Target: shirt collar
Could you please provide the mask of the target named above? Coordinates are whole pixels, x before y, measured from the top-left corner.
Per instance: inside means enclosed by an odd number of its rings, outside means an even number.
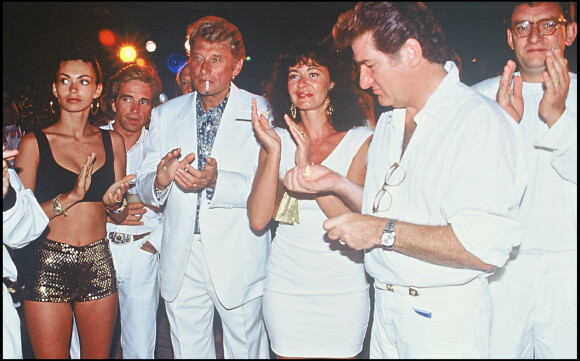
[[[205,111],[201,103],[201,97],[198,92],[198,96],[196,98],[196,111],[199,118],[208,114],[211,114],[219,110],[222,115],[228,100],[231,92],[231,85],[230,87],[227,94],[222,102],[218,105]]]
[[[138,140],[137,141],[131,148],[132,149],[127,150],[127,153],[131,151],[139,146],[143,143],[145,139],[146,133],[148,131],[144,126],[141,131],[141,133]],[[106,125],[106,129],[110,130],[114,130],[113,125],[115,122],[115,120],[113,119]]]
[[[435,90],[428,99],[424,107],[416,114],[415,119],[416,123],[418,124],[426,119],[426,117],[440,121],[440,122],[446,120],[440,116],[449,106],[450,95],[460,82],[459,74],[459,70],[453,61],[447,61],[444,66],[447,74]]]

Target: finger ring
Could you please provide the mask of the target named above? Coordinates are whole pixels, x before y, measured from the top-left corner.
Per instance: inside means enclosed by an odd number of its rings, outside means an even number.
[[[194,182],[193,187],[197,187],[197,183],[196,185]]]
[[[558,83],[554,83],[555,86],[558,86],[560,84]]]
[[[114,201],[115,199],[116,203],[120,203],[122,201],[117,199],[117,194],[114,195]]]
[[[303,139],[304,139],[304,133],[299,133],[300,138]]]
[[[339,238],[338,240],[341,245],[345,245],[346,244],[343,240]]]

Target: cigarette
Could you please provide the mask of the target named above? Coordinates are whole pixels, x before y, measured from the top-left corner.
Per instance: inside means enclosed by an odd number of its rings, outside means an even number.
[[[205,90],[206,94],[209,93],[209,82],[210,81],[206,80],[205,85]]]

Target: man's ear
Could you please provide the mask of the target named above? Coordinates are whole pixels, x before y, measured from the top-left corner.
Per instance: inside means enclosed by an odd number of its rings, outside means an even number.
[[[116,113],[116,102],[117,101],[113,100],[111,102],[111,107],[112,111]]]
[[[233,77],[237,76],[240,73],[243,66],[244,60],[244,58],[242,58],[240,59],[234,63],[234,68],[232,74]]]
[[[577,22],[571,22],[566,28],[566,46],[571,46],[573,43],[577,35]]]
[[[399,51],[399,57],[407,63],[409,67],[413,68],[419,65],[423,59],[422,54],[422,48],[419,42],[416,39],[410,38],[405,41],[405,42]]]
[[[512,30],[508,28],[507,31],[507,40],[509,47],[513,50],[514,50],[513,35]]]

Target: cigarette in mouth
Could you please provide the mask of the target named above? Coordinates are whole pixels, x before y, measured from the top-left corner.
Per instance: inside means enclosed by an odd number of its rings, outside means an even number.
[[[205,92],[208,93],[209,91],[209,82],[210,81],[206,80],[205,85]]]

